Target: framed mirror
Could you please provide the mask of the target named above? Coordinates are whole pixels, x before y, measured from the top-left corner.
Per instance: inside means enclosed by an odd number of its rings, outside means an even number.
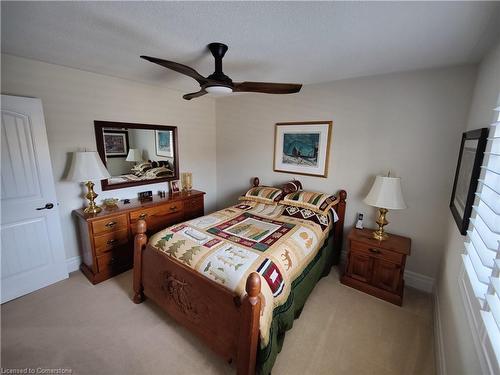
[[[109,190],[141,185],[163,182],[179,179],[178,165],[179,163],[178,150],[177,127],[173,126],[101,121],[94,121],[97,150],[108,171],[112,177],[101,181],[102,190]]]

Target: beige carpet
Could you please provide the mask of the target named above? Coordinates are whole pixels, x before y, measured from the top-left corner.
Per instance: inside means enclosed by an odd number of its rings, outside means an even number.
[[[44,367],[49,368],[71,368],[74,374],[235,374],[235,370],[208,350],[191,335],[150,302],[136,305],[131,302],[131,273],[130,271],[93,287],[80,272],[73,273],[69,279],[5,304],[1,308],[1,351],[2,368]],[[316,287],[293,329],[287,333],[284,346],[273,369],[274,374],[435,374],[432,321],[432,301],[430,295],[408,288],[402,309],[342,285],[338,282],[338,274],[334,269],[329,277],[322,279]]]

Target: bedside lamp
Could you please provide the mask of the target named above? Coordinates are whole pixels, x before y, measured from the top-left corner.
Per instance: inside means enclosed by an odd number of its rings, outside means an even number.
[[[130,147],[128,154],[126,158],[126,161],[133,162],[139,162],[143,161],[141,149],[131,148]]]
[[[98,196],[93,190],[94,184],[91,180],[99,180],[111,177],[109,173],[102,162],[96,151],[86,151],[84,152],[75,152],[70,169],[67,176],[67,180],[78,182],[84,182],[87,187],[87,193],[85,197],[89,200],[88,206],[84,209],[84,213],[89,214],[95,214],[101,212],[101,207],[97,206],[94,199]]]
[[[403,199],[401,188],[400,178],[390,177],[390,172],[387,177],[383,176],[377,176],[370,191],[364,200],[366,204],[379,208],[379,215],[376,222],[379,226],[378,230],[373,232],[373,237],[380,241],[384,240],[388,238],[388,234],[384,232],[384,226],[388,224],[386,216],[388,209],[403,209],[407,207]]]

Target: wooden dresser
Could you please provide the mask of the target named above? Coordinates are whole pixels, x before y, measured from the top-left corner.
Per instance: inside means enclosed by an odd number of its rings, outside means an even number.
[[[409,238],[391,234],[387,240],[379,241],[372,237],[373,229],[359,229],[353,228],[348,236],[348,256],[344,274],[341,279],[342,283],[368,293],[374,296],[398,305],[402,305],[404,286],[404,281],[403,277],[406,259],[410,255],[411,241]]]
[[[77,218],[80,238],[82,259],[81,270],[93,284],[98,283],[131,268],[133,264],[133,237],[135,229],[135,223],[140,219],[145,219],[147,223],[148,235],[154,234],[168,226],[204,215],[204,192],[193,190],[189,192],[183,192],[170,195],[165,198],[154,197],[152,201],[142,203],[136,199],[131,199],[129,204],[119,203],[117,207],[111,210],[103,208],[101,212],[95,215],[85,215],[82,209],[72,211]]]

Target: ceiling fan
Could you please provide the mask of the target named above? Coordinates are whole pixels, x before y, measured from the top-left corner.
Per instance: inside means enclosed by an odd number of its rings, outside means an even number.
[[[201,89],[197,92],[186,94],[182,97],[187,100],[202,96],[208,93],[219,94],[227,94],[233,92],[249,92],[273,94],[287,94],[299,92],[302,86],[301,84],[278,83],[256,82],[234,82],[226,75],[222,72],[222,60],[229,47],[222,43],[210,43],[208,47],[215,59],[215,72],[207,77],[204,77],[192,68],[182,64],[153,57],[147,56],[139,56],[144,59],[193,78],[200,84]]]

